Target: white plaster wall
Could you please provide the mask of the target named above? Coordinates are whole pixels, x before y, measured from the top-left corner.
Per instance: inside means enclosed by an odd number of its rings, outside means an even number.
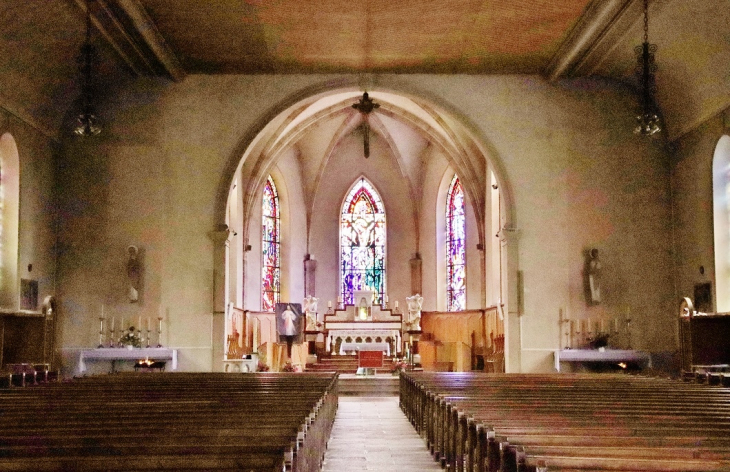
[[[628,306],[635,319],[634,347],[655,351],[673,349],[673,301],[667,155],[662,147],[632,135],[634,98],[612,83],[588,80],[550,84],[533,76],[399,76],[374,76],[372,85],[430,98],[464,121],[499,164],[502,190],[511,192],[513,224],[519,231],[519,266],[525,281],[520,371],[550,370],[553,350],[558,348],[558,313],[561,308],[574,317],[621,313]],[[114,102],[106,105],[108,130],[96,145],[66,146],[61,177],[64,214],[60,279],[65,310],[60,339],[66,348],[94,346],[97,308],[106,300],[111,314],[166,314],[163,344],[181,348],[182,370],[213,370],[212,340],[212,243],[208,236],[222,216],[214,214],[219,188],[229,186],[232,176],[223,172],[246,136],[263,118],[310,86],[337,81],[335,76],[281,76],[190,76],[176,85],[138,81],[114,95]],[[383,194],[389,222],[388,279],[391,301],[410,295],[393,282],[410,279],[408,261],[417,250],[408,239],[392,236],[412,232],[414,223],[406,204],[410,196],[380,162],[382,149],[375,138],[371,159],[356,158],[362,144],[354,140],[338,149],[321,182],[331,189],[316,196],[310,248],[318,261],[316,294],[324,300],[337,298],[337,233],[326,228],[336,227],[339,212],[317,209],[338,209],[347,187],[363,172]],[[132,307],[124,301],[124,247],[133,242],[146,249],[144,302]],[[604,265],[604,305],[587,309],[582,294],[582,253],[588,247],[599,247]]]

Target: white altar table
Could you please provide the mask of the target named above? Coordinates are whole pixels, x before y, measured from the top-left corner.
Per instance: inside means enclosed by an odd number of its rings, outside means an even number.
[[[79,353],[78,372],[83,373],[87,370],[86,361],[95,360],[100,360],[111,361],[112,365],[112,373],[115,369],[115,362],[119,360],[134,361],[147,359],[162,360],[170,360],[172,370],[177,370],[177,350],[166,348],[137,348],[133,349],[119,348],[98,348],[83,350]]]
[[[340,346],[339,354],[345,354],[346,352],[367,351],[381,351],[386,353],[386,355],[390,356],[390,347],[389,343],[381,342],[358,343],[354,342],[343,342]]]
[[[635,362],[650,367],[651,363],[650,357],[646,352],[631,350],[607,349],[603,351],[586,349],[564,349],[566,350],[555,351],[554,356],[555,370],[560,373],[560,362],[589,362],[608,363]]]

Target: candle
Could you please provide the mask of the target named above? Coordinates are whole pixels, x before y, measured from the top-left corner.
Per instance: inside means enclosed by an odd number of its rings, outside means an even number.
[[[395,302],[395,309],[397,310],[399,307],[399,302],[397,299]]]
[[[147,317],[147,330],[149,333],[150,329],[150,317]]]
[[[389,298],[388,295],[385,295],[385,303],[387,304],[389,302]]]
[[[327,308],[332,308],[332,302],[333,301],[329,300],[327,306],[329,307]]]
[[[140,315],[138,319],[138,323],[137,328],[140,332],[142,328],[142,316]]]
[[[115,328],[115,317],[113,316],[111,320],[111,331],[113,332]]]
[[[338,296],[337,301],[339,303],[337,304],[342,303],[342,297],[340,296]]]
[[[104,304],[102,304],[101,307],[101,318],[104,318]]]
[[[600,330],[602,333],[606,332],[605,327],[605,319],[602,318],[600,321]]]

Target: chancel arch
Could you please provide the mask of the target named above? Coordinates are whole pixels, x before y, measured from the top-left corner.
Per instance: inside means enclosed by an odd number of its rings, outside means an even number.
[[[714,236],[716,311],[721,312],[730,312],[730,136],[724,134],[717,143],[713,158],[713,182]]]
[[[20,171],[18,150],[13,136],[9,133],[4,133],[0,138],[0,309],[9,310],[18,310],[19,304],[18,255],[19,201],[19,177]]]
[[[317,296],[322,313],[329,302],[352,303],[345,281],[349,275],[343,271],[342,216],[347,197],[360,182],[372,198],[368,200],[377,213],[385,214],[382,249],[367,246],[377,263],[378,283],[374,285],[377,303],[400,301],[402,308],[408,295],[424,293],[424,310],[446,311],[444,224],[445,201],[451,177],[458,175],[469,228],[464,242],[466,259],[471,261],[466,279],[469,284],[463,306],[476,311],[497,298],[508,308],[507,288],[504,296],[485,295],[487,290],[501,289],[500,282],[487,284],[487,278],[501,277],[510,267],[500,255],[484,256],[493,246],[486,236],[512,224],[508,196],[500,201],[500,228],[493,228],[490,198],[494,175],[500,175],[500,166],[492,163],[490,145],[449,111],[416,94],[374,89],[369,95],[381,105],[370,117],[370,157],[363,154],[363,116],[352,108],[363,92],[351,86],[329,92],[320,91],[297,101],[274,117],[248,142],[233,178],[238,184],[240,219],[229,228],[234,233],[243,235],[240,242],[246,263],[228,279],[243,287],[241,310],[257,311],[261,309],[251,296],[253,290],[260,294],[259,242],[261,231],[261,196],[269,175],[275,171],[282,175],[274,179],[278,189],[285,186],[292,195],[288,202],[289,214],[300,221],[291,223],[289,236],[282,230],[282,247],[297,247],[290,253],[291,263],[280,271],[282,280],[289,278],[289,289],[285,296],[282,284],[281,301],[300,303],[306,295]],[[229,286],[226,293],[236,293]]]

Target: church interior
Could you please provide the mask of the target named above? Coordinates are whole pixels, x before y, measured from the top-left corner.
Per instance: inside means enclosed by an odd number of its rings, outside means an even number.
[[[490,0],[326,1],[298,0],[9,0],[0,12],[0,270],[0,386],[13,387],[29,371],[67,381],[130,375],[137,370],[210,375],[226,389],[226,374],[258,372],[275,385],[281,372],[309,372],[318,397],[305,405],[327,412],[317,435],[329,434],[334,416],[330,371],[368,373],[372,361],[382,371],[399,372],[400,407],[444,467],[478,471],[494,438],[475,424],[454,423],[465,439],[446,444],[427,415],[443,406],[418,395],[453,388],[447,379],[464,379],[458,388],[497,389],[492,378],[529,385],[543,376],[594,383],[595,388],[641,390],[642,374],[662,379],[700,376],[706,383],[730,384],[730,167],[730,0]],[[319,460],[291,465],[292,470],[319,470]],[[174,459],[160,459],[160,468],[176,469]]]

